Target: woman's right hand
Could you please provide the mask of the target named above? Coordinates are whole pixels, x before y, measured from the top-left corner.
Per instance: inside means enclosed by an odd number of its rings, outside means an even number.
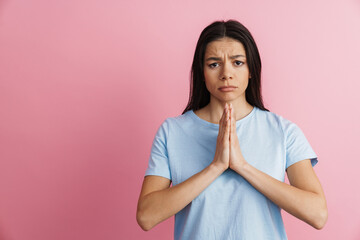
[[[212,163],[215,166],[220,168],[224,171],[229,167],[230,151],[230,143],[229,139],[230,135],[230,121],[229,106],[226,102],[223,114],[219,122],[219,131],[217,139],[216,149],[214,159]]]
[[[142,229],[149,230],[161,222],[177,213],[189,204],[193,200],[219,176],[229,167],[230,155],[230,113],[229,106],[226,105],[222,116],[219,123],[219,131],[217,141],[215,156],[213,161],[209,166],[182,182],[174,186],[170,187],[171,181],[165,177],[148,175],[144,179],[143,186],[138,201],[137,216],[137,220]]]

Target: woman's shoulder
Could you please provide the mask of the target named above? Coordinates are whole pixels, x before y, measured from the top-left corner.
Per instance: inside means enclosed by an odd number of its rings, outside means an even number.
[[[191,113],[192,115],[192,110],[190,110],[182,114],[173,116],[165,117],[161,124],[162,125],[171,126],[175,124],[184,124],[188,122],[192,119]]]
[[[259,117],[260,121],[264,121],[268,123],[273,126],[279,126],[285,132],[290,127],[296,125],[294,122],[285,117],[281,114],[275,112],[263,110],[259,108],[258,109],[258,119]]]

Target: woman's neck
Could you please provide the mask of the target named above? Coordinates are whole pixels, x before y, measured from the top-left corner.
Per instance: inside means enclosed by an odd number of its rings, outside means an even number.
[[[203,108],[196,111],[195,110],[195,114],[199,116],[201,118],[209,122],[218,124],[222,116],[224,110],[225,104],[225,102],[218,102],[212,101],[214,102],[211,102]],[[232,101],[233,108],[235,112],[235,115],[236,121],[241,119],[248,115],[253,109],[254,107],[251,105],[246,101],[240,102],[241,101],[234,102],[236,101]],[[230,104],[230,101],[227,103]]]

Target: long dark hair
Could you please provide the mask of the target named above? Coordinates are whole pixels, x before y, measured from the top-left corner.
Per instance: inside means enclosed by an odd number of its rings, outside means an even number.
[[[261,94],[261,61],[257,46],[251,34],[248,29],[236,20],[230,20],[226,21],[222,20],[223,21],[216,21],[207,26],[201,33],[197,43],[193,60],[191,72],[190,89],[189,100],[187,105],[182,114],[183,114],[189,110],[197,110],[207,105],[210,101],[210,94],[206,87],[204,79],[204,57],[206,49],[208,43],[225,37],[229,37],[239,41],[242,43],[245,49],[247,61],[251,78],[247,88],[245,91],[246,101],[250,104],[268,112],[269,110],[264,107]]]

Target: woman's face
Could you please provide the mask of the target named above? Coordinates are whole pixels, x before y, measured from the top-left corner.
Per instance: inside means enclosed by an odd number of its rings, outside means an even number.
[[[231,38],[226,37],[209,43],[206,48],[204,60],[204,73],[206,86],[211,95],[211,98],[215,98],[221,102],[227,102],[235,100],[245,101],[245,91],[248,85],[249,77],[249,71],[246,59],[245,48],[244,50],[243,44],[236,40]],[[230,85],[232,87],[223,88]]]

